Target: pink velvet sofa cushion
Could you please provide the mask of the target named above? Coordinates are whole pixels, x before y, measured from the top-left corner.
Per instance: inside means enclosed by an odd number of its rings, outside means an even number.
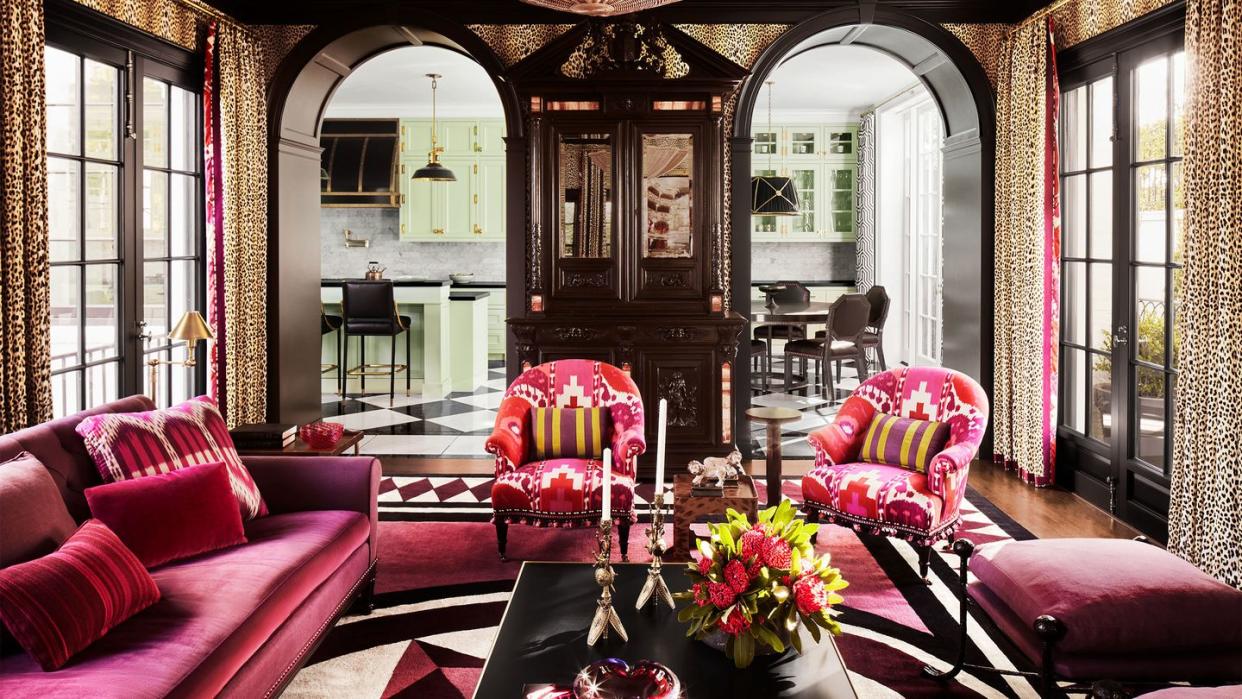
[[[1242,645],[1242,592],[1218,581],[1182,559],[1154,545],[1128,540],[1102,539],[1047,539],[987,545],[977,549],[970,562],[970,571],[1022,620],[1032,625],[1036,617],[1046,614],[1057,618],[1066,626],[1065,638],[1056,644],[1063,651],[1097,652],[1103,649],[1119,652],[1158,650],[1168,651]]]
[[[163,596],[159,602],[116,628],[55,673],[44,673],[29,656],[15,655],[0,659],[0,696],[51,699],[58,697],[146,697],[215,695],[332,574],[356,556],[366,557],[370,521],[359,512],[327,510],[272,515],[246,523],[248,543],[167,565],[151,572]]]
[[[23,452],[6,462],[0,464],[0,530],[3,534],[3,540],[0,544],[0,568],[35,559],[55,551],[76,529],[77,525],[66,508],[55,483],[43,464],[31,454]]]

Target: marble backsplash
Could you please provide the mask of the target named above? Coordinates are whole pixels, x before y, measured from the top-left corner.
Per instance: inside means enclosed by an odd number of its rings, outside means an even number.
[[[806,282],[854,280],[856,276],[856,245],[851,242],[824,243],[812,242],[757,242],[752,244],[751,276],[753,280],[773,281],[782,280],[794,280]]]
[[[505,281],[505,244],[498,242],[451,242],[441,243],[400,241],[399,236],[399,210],[394,208],[321,208],[321,277],[326,278],[342,278],[361,277],[369,261],[374,260],[387,267],[386,277],[413,277],[444,279],[452,272],[473,272],[477,281]],[[350,229],[354,238],[370,240],[369,248],[345,248],[343,230]]]

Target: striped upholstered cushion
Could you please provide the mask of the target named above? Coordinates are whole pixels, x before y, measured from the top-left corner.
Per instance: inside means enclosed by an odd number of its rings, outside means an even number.
[[[533,460],[542,460],[556,458],[601,458],[611,432],[611,414],[604,408],[546,408],[536,407],[531,410]]]
[[[55,670],[117,625],[158,601],[161,595],[155,581],[138,559],[107,526],[97,520],[88,520],[55,552],[41,558],[8,567],[0,571],[0,617],[16,641],[47,671]]]
[[[866,462],[900,466],[925,473],[932,458],[944,449],[950,435],[950,429],[947,423],[920,420],[878,413],[871,423],[863,442],[859,459]]]

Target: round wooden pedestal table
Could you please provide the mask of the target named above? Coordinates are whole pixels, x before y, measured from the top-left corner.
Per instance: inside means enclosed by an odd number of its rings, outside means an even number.
[[[766,436],[767,442],[765,446],[766,457],[767,507],[779,504],[781,497],[781,472],[782,468],[781,439],[781,425],[801,419],[802,415],[799,411],[788,408],[774,407],[758,407],[747,409],[746,414],[749,419],[766,424]]]

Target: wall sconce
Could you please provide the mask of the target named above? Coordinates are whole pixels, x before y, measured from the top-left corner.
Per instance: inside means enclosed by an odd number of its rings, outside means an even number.
[[[349,229],[344,229],[345,248],[369,248],[370,239],[357,239],[352,237],[352,231]]]
[[[199,312],[187,311],[168,334],[168,338],[174,340],[181,340],[186,342],[186,358],[182,360],[166,360],[155,356],[146,362],[149,368],[149,376],[150,396],[153,402],[158,402],[158,369],[160,365],[194,367],[197,363],[195,356],[196,345],[199,340],[214,340],[214,334]]]

